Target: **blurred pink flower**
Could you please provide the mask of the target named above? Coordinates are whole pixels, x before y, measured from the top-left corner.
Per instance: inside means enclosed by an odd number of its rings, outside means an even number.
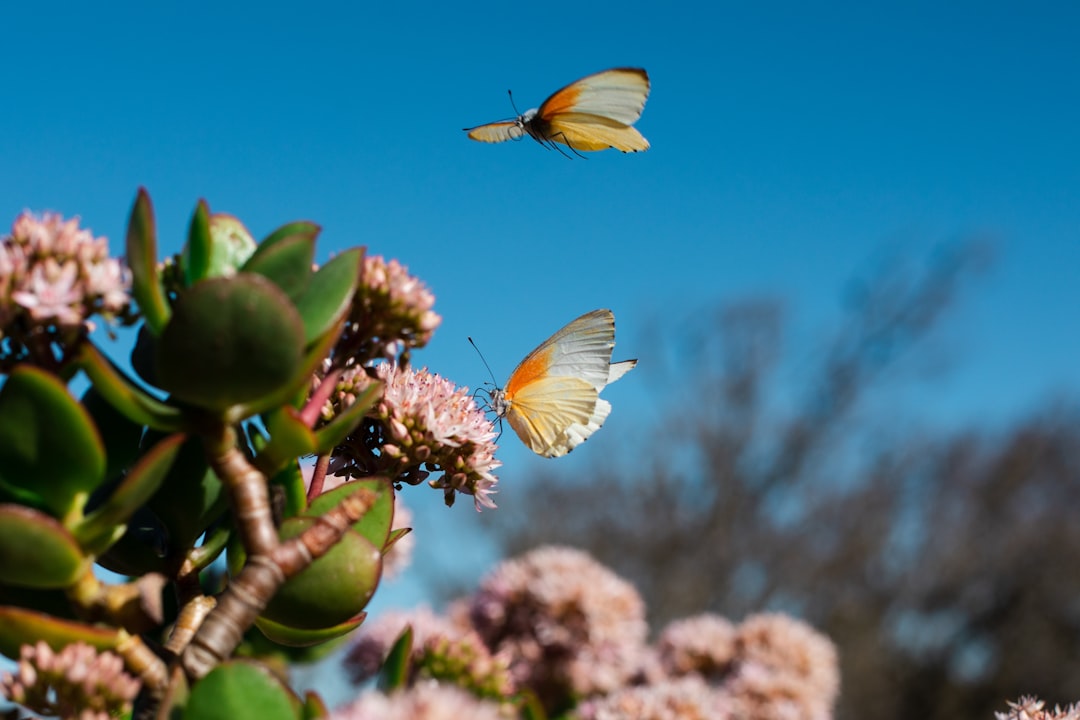
[[[783,614],[768,613],[749,616],[737,627],[735,670],[723,683],[723,689],[739,702],[742,716],[750,718],[804,718],[808,720],[828,720],[832,715],[840,683],[836,648],[830,640],[805,623]]]
[[[644,603],[634,587],[581,551],[563,547],[544,547],[502,563],[483,580],[470,605],[470,620],[491,650],[511,658],[511,670],[519,686],[532,688],[547,709],[561,708],[576,699],[616,689],[641,670],[646,656],[645,640],[647,632]]]
[[[736,647],[736,628],[730,621],[718,615],[704,614],[671,622],[661,633],[657,642],[657,648],[661,664],[669,675],[676,677],[693,673],[715,682],[728,673],[735,657]]]
[[[388,695],[377,692],[366,693],[350,704],[335,710],[330,716],[330,720],[508,720],[512,715],[504,715],[499,704],[479,699],[460,688],[429,681]]]
[[[424,678],[433,678],[465,688],[480,696],[495,698],[508,698],[516,691],[509,674],[507,660],[492,655],[474,630],[422,607],[411,611],[385,613],[371,624],[363,626],[344,661],[353,683],[360,684],[378,672],[393,645],[407,626],[412,627],[413,638],[411,656],[412,670],[411,683]]]
[[[125,672],[123,660],[119,656],[107,651],[100,652],[83,643],[73,643],[56,652],[40,640],[36,645],[24,645],[20,651],[20,660],[14,673],[5,673],[0,680],[0,692],[12,701],[40,713],[84,720],[103,720],[127,713],[140,688],[140,682]]]
[[[692,676],[650,685],[622,688],[604,697],[587,701],[580,706],[575,717],[580,720],[750,720],[734,714],[734,706],[728,696],[710,687],[700,678]]]
[[[89,318],[97,313],[111,320],[128,312],[130,300],[128,293],[130,283],[128,270],[119,260],[109,257],[107,241],[79,227],[77,219],[65,220],[55,213],[46,213],[39,217],[25,211],[13,223],[11,233],[0,239],[0,337],[10,338],[15,345],[8,350],[14,352],[30,343],[30,338],[46,330],[55,340],[72,341],[80,332],[94,329]]]

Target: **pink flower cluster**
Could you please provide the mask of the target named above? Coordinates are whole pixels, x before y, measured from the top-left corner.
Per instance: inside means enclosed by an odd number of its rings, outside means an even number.
[[[88,319],[93,313],[109,317],[121,315],[129,306],[129,274],[119,260],[109,257],[106,239],[79,228],[78,219],[65,220],[57,214],[47,213],[39,218],[25,211],[13,223],[11,234],[0,240],[0,337],[12,334],[16,323],[22,324],[22,333],[31,334],[35,328],[57,328],[63,330],[93,329]]]
[[[338,709],[330,715],[330,720],[508,720],[509,716],[503,713],[499,704],[481,699],[455,686],[429,681],[418,684],[407,691],[386,695],[376,692],[365,693],[351,704]]]
[[[407,362],[409,350],[427,345],[442,318],[433,311],[434,296],[422,281],[408,273],[407,268],[396,260],[387,261],[381,256],[366,256],[363,261],[359,285],[347,326],[340,343],[342,352],[362,364],[378,358]]]
[[[715,720],[793,718],[820,720],[831,718],[839,687],[838,662],[834,644],[804,623],[782,614],[755,614],[737,625],[719,616],[706,614],[670,623],[651,647],[647,642],[644,604],[635,588],[581,551],[562,547],[543,547],[501,564],[483,580],[476,594],[453,605],[445,618],[427,611],[384,618],[363,630],[347,661],[357,682],[373,676],[406,623],[412,625],[415,635],[413,663],[429,663],[430,648],[472,636],[482,641],[487,662],[506,663],[514,688],[532,692],[551,716],[571,716],[579,720]],[[478,694],[469,670],[456,673],[426,673]]]
[[[396,482],[418,484],[436,472],[442,474],[427,483],[432,487],[443,490],[447,504],[451,505],[457,492],[472,495],[477,509],[496,507],[492,499],[497,481],[494,471],[502,465],[495,457],[495,434],[491,424],[466,388],[457,389],[453,383],[424,369],[414,370],[389,363],[376,365],[375,374],[384,384],[383,397],[367,415],[374,423],[362,423],[340,448],[331,467],[334,472],[361,475],[387,474]],[[339,382],[340,393],[331,398],[330,407],[347,405],[346,400],[356,395],[368,380],[364,368],[349,368]]]
[[[419,608],[411,611],[386,613],[364,629],[345,658],[345,664],[353,682],[359,684],[376,675],[385,660],[390,649],[407,626],[412,629],[412,681],[427,678],[450,682],[479,696],[500,700],[508,699],[516,690],[509,671],[507,658],[491,653],[473,628],[449,618],[437,615],[427,608]]]
[[[0,681],[0,690],[9,700],[41,713],[82,720],[104,720],[127,713],[140,688],[140,682],[125,672],[123,660],[111,652],[100,652],[83,643],[73,643],[57,653],[40,640],[36,645],[26,645],[21,648],[20,659],[15,673],[5,673]]]
[[[518,686],[534,688],[540,696],[553,698],[556,706],[575,698],[609,692],[626,684],[642,667],[647,631],[644,602],[633,586],[580,550],[563,547],[545,547],[501,564],[483,580],[470,602],[469,619],[490,648],[511,658],[511,669]]]

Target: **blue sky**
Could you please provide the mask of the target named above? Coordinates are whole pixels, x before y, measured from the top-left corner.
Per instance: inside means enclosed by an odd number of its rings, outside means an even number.
[[[1080,389],[1080,46],[1080,5],[1069,3],[874,3],[487,3],[42,3],[7,3],[0,10],[5,59],[0,70],[8,101],[0,117],[0,195],[8,222],[24,208],[76,215],[120,252],[129,207],[140,184],[152,193],[165,246],[175,252],[197,198],[242,218],[258,237],[289,220],[310,218],[324,227],[319,256],[356,244],[401,260],[433,288],[444,324],[418,362],[473,388],[488,378],[465,337],[476,337],[501,382],[523,354],[569,320],[594,307],[612,307],[618,320],[619,358],[656,354],[640,336],[651,314],[766,293],[785,298],[797,341],[839,322],[845,285],[891,254],[922,258],[940,243],[975,235],[993,239],[999,260],[953,316],[947,341],[957,369],[922,411],[947,421],[1009,417],[1053,393]],[[620,65],[645,67],[653,89],[638,127],[653,145],[649,152],[624,156],[613,150],[570,161],[527,140],[493,147],[468,141],[461,128],[508,117],[510,88],[522,110],[584,74]],[[639,371],[605,392],[616,405],[605,434],[637,422],[624,408],[644,406],[648,375]],[[542,463],[504,435],[503,499],[513,492],[512,478]],[[588,446],[561,463],[586,468]],[[435,492],[412,504],[438,504]],[[474,521],[460,505],[452,516]]]

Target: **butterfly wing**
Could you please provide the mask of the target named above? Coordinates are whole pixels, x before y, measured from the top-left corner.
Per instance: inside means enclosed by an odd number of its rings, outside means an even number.
[[[548,123],[559,114],[575,113],[590,115],[608,119],[623,125],[631,125],[639,119],[649,93],[650,85],[647,73],[641,68],[617,68],[593,74],[572,83],[552,94],[538,109],[537,116]]]
[[[509,403],[506,418],[521,440],[536,453],[546,457],[554,457],[565,453],[565,435],[567,428],[589,423],[598,402],[598,390],[580,378],[551,376],[549,375],[529,383],[516,392]]]
[[[604,150],[610,147],[625,152],[637,152],[649,149],[650,145],[646,138],[635,128],[601,116],[574,112],[557,114],[545,123],[540,132],[548,141],[559,142],[579,151],[595,151]]]
[[[521,138],[525,132],[520,123],[510,120],[490,123],[475,127],[466,129],[469,138],[482,142],[497,143],[509,140],[515,140]]]
[[[625,153],[647,150],[650,144],[632,125],[640,116],[649,93],[649,78],[643,69],[619,68],[590,75],[557,91],[543,103],[531,120],[529,130],[534,137],[552,142],[559,142],[579,151],[597,151],[613,147]]]
[[[614,343],[614,318],[611,310],[599,309],[585,314],[571,322],[554,334],[526,356],[510,376],[505,388],[506,397],[511,400],[521,388],[546,376],[573,377],[581,378],[598,390],[606,384],[609,373],[610,358]]]
[[[506,417],[522,441],[537,453],[547,457],[557,457],[567,453],[598,430],[610,412],[611,405],[598,397],[599,390],[632,369],[636,360],[610,364],[610,358],[614,343],[614,317],[610,310],[602,309],[582,315],[553,335],[528,355],[513,372],[502,395],[507,404]]]

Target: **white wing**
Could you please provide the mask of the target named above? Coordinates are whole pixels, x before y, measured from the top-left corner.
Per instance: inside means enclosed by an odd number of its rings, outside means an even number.
[[[631,125],[639,119],[648,96],[650,87],[649,79],[645,70],[637,68],[615,68],[590,75],[566,86],[553,94],[539,107],[537,115],[546,122],[563,113],[576,113],[592,115],[610,119],[626,125]]]

